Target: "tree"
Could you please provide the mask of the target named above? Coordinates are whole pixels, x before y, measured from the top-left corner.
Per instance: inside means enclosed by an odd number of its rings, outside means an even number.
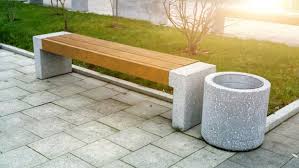
[[[183,34],[186,39],[187,43],[187,47],[186,49],[189,54],[194,55],[198,54],[199,49],[201,44],[206,36],[211,30],[213,25],[213,21],[215,17],[217,12],[221,5],[221,0],[164,0],[163,4],[167,16],[172,25]]]
[[[112,11],[113,21],[111,27],[115,28],[118,27],[119,27],[118,20],[118,0],[110,0],[111,7]]]
[[[5,0],[4,3],[3,8],[4,14],[8,21],[11,22],[15,21],[16,19],[16,5],[17,1],[15,0]]]
[[[67,10],[66,11],[65,6],[66,0],[59,0],[61,6],[62,12],[64,19],[64,30],[67,31],[68,29],[68,23]]]

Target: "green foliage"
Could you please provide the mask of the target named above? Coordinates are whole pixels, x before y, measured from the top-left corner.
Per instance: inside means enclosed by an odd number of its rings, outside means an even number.
[[[11,22],[15,21],[16,17],[16,5],[17,1],[15,0],[0,0],[3,1],[2,6],[1,4],[3,14],[9,22]]]
[[[219,36],[209,35],[201,47],[206,51],[204,55],[199,55],[192,57],[201,61],[217,65],[217,71],[238,71],[256,74],[267,78],[272,84],[270,104],[270,112],[273,112],[282,107],[299,98],[299,48],[291,47],[281,44],[251,40],[244,40]],[[186,56],[184,52],[185,41],[183,36],[173,29],[162,26],[156,26],[146,22],[119,18],[118,23],[122,27],[118,28],[110,27],[113,22],[113,17],[75,12],[67,12],[70,18],[69,23],[69,31],[93,37],[157,51],[184,56]],[[11,23],[4,21],[6,16],[0,14],[0,42],[10,44],[28,50],[32,50],[33,46],[32,41],[32,36],[54,32],[63,31],[64,23],[62,15],[53,14],[53,9],[51,8],[34,5],[28,5],[17,3],[17,14],[19,21]],[[98,71],[143,85],[157,89],[171,92],[171,88],[120,73],[86,64],[78,61],[74,61],[75,64],[93,69]],[[0,6],[3,5],[0,0]]]

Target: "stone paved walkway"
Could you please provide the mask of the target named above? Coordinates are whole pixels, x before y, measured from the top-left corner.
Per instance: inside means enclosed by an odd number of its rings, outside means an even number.
[[[294,117],[268,134],[263,146],[257,150],[245,153],[233,153],[224,151],[211,147],[201,140],[196,127],[184,133],[177,132],[171,128],[170,119],[171,104],[130,91],[110,84],[73,73],[42,81],[35,79],[34,60],[0,49],[0,168],[92,168],[96,167],[101,168],[162,168],[166,167],[179,168],[207,168],[211,167],[224,168],[299,168],[299,115]]]

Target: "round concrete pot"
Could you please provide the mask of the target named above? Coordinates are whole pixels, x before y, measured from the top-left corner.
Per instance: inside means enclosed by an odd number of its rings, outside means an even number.
[[[216,73],[209,75],[205,78],[202,123],[202,136],[209,144],[226,150],[235,151],[246,151],[254,149],[260,146],[264,139],[270,91],[271,83],[265,79],[258,76],[244,73],[230,72],[224,72],[222,73]]]

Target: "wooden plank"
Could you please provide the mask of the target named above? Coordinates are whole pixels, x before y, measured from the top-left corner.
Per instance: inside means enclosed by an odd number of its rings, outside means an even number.
[[[70,34],[62,36],[64,38],[68,38],[92,44],[98,45],[109,48],[126,52],[138,55],[149,57],[154,59],[176,64],[183,66],[198,62],[198,60],[172,55],[148,50],[130,46],[113,42],[97,39],[81,35],[75,34]]]
[[[67,38],[63,38],[59,36],[56,37],[50,38],[49,37],[50,40],[55,41],[62,43],[64,43],[75,47],[79,47],[97,52],[98,52],[100,56],[102,53],[105,54],[110,55],[116,58],[124,59],[132,61],[139,62],[145,64],[152,65],[170,70],[175,69],[181,67],[181,65],[174,64],[169,62],[158,60],[148,57],[140,55],[133,54],[122,51],[109,48],[106,48],[99,45],[92,44],[86,43],[79,41]]]
[[[43,50],[52,53],[68,57],[79,60],[113,70],[125,73],[155,82],[164,84],[168,85],[169,69],[167,69],[134,61],[112,56],[104,53],[100,54],[98,52],[80,47],[74,46],[59,42],[48,39],[42,39],[42,46]]]

